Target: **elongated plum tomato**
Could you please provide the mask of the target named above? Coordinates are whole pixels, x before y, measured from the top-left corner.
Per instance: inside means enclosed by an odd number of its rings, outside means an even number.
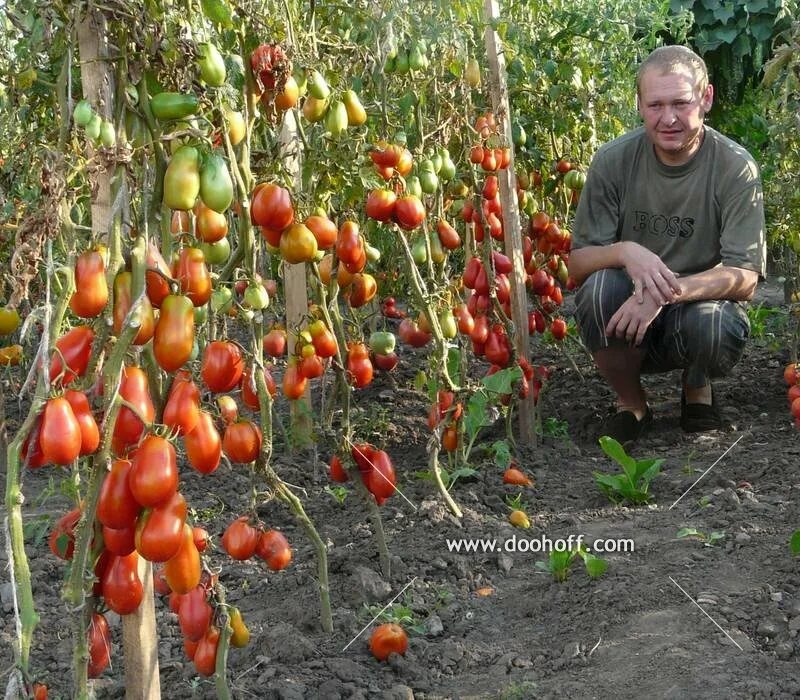
[[[194,642],[199,642],[206,632],[211,622],[213,611],[207,600],[207,591],[203,585],[199,585],[183,596],[178,614],[179,625],[184,638]]]
[[[63,397],[48,399],[43,413],[39,441],[40,447],[46,461],[55,464],[65,466],[70,464],[79,457],[81,449],[81,430],[72,408],[68,401]]]
[[[248,516],[243,516],[232,522],[226,529],[221,541],[224,548],[229,555],[234,559],[238,561],[243,561],[252,557],[256,550],[260,535],[259,531],[250,524]]]
[[[260,431],[250,420],[241,420],[227,426],[223,438],[222,447],[224,452],[233,463],[247,464],[255,460],[261,447],[262,436]]]
[[[114,428],[112,442],[112,447],[117,454],[122,454],[130,447],[136,444],[144,432],[145,426],[141,418],[151,423],[155,417],[155,409],[150,395],[147,375],[140,367],[124,367],[119,392],[121,398],[132,405],[136,409],[136,413],[126,406],[121,407]]]
[[[72,390],[67,390],[64,394],[64,398],[71,406],[76,419],[79,425],[81,434],[81,442],[80,455],[83,456],[91,454],[95,452],[99,446],[100,436],[99,429],[91,410],[88,399],[85,393]]]
[[[182,249],[179,254],[173,270],[173,275],[178,282],[181,292],[187,296],[195,307],[203,306],[210,298],[212,290],[212,284],[209,270],[205,262],[205,256],[201,249],[188,247]]]
[[[211,624],[198,644],[193,659],[196,671],[201,675],[206,676],[210,676],[214,674],[216,667],[216,658],[220,634],[219,629]]]
[[[349,344],[347,360],[347,365],[348,379],[355,388],[362,388],[370,384],[373,378],[373,367],[369,357],[369,352],[366,344],[358,342],[354,342]]]
[[[294,210],[288,190],[272,183],[265,183],[257,186],[253,193],[251,209],[252,223],[277,231],[281,231],[290,225],[294,218]]]
[[[155,331],[153,345],[154,354],[160,367],[168,372],[172,372],[180,368],[191,356],[194,340],[194,308],[190,299],[182,295],[169,295],[162,302],[160,315]]]
[[[154,562],[165,562],[175,555],[182,542],[183,527],[186,517],[186,502],[184,498],[179,492],[175,492],[171,498],[162,506],[144,511],[139,517],[135,532],[135,546],[138,553],[147,560]]]
[[[62,385],[67,385],[77,377],[82,377],[86,372],[91,354],[92,346],[95,335],[93,330],[87,326],[76,326],[69,331],[56,341],[56,348],[51,359],[49,372],[52,383],[60,376]]]
[[[184,444],[189,464],[197,471],[203,474],[209,474],[216,470],[220,462],[222,449],[222,442],[211,415],[207,412],[200,410],[197,424],[193,430],[184,436]]]
[[[371,191],[367,197],[366,208],[366,212],[367,216],[375,220],[383,222],[389,221],[392,217],[394,213],[397,200],[395,193],[388,189],[380,188]]]
[[[97,509],[97,518],[104,526],[119,530],[133,527],[141,508],[135,499],[129,485],[128,479],[131,467],[131,461],[123,459],[117,459],[112,464],[111,470],[107,472],[100,490]]]
[[[121,271],[114,280],[113,329],[114,335],[120,336],[127,317],[132,305],[131,289],[132,277],[131,273],[127,271]],[[152,338],[155,328],[155,320],[152,306],[148,297],[144,296],[135,317],[131,319],[139,322],[139,329],[132,342],[136,345],[144,345]]]
[[[287,539],[282,533],[273,529],[264,531],[260,535],[255,550],[255,555],[265,561],[268,567],[273,571],[278,571],[286,568],[291,561],[292,557],[292,553]]]
[[[59,518],[54,525],[49,536],[48,544],[51,551],[55,556],[63,560],[70,560],[73,558],[75,541],[74,530],[80,518],[81,514],[80,508],[75,508]]]
[[[273,328],[264,336],[263,345],[264,352],[271,357],[281,357],[286,353],[287,337],[285,329],[281,328]]]
[[[418,227],[423,221],[425,217],[425,208],[420,199],[414,195],[405,195],[397,200],[394,211],[394,219],[404,230],[412,230]]]
[[[282,387],[283,392],[287,399],[292,400],[297,400],[303,396],[307,385],[307,378],[301,374],[298,361],[296,357],[291,357],[288,362],[283,376]]]
[[[109,665],[111,649],[111,633],[105,616],[97,612],[93,612],[91,621],[87,631],[89,652],[88,675],[89,678],[97,678],[105,669]]]
[[[230,613],[230,624],[232,631],[230,642],[233,647],[241,648],[247,645],[250,639],[250,632],[245,624],[241,613],[238,608],[231,608]]]
[[[201,369],[201,375],[204,382],[209,389],[214,392],[227,392],[237,386],[241,379],[244,367],[241,351],[237,345],[229,341],[213,341],[207,345],[204,351]]]
[[[167,502],[177,490],[178,482],[178,474],[175,447],[167,440],[154,434],[148,434],[142,441],[133,455],[128,479],[131,492],[138,503],[143,507],[150,508],[159,506]]]
[[[335,244],[338,233],[338,230],[334,222],[330,220],[327,216],[311,215],[305,220],[305,226],[312,232],[317,242],[318,250],[330,250]]]
[[[200,556],[194,541],[192,527],[186,522],[183,527],[183,540],[177,553],[164,564],[164,575],[173,592],[179,594],[186,594],[198,585],[201,579],[201,569]]]
[[[138,563],[139,555],[135,552],[125,556],[113,556],[102,577],[102,595],[109,608],[120,615],[126,615],[135,611],[139,606],[143,597],[143,586],[138,574]]]
[[[169,427],[176,431],[178,435],[185,435],[193,431],[199,421],[200,413],[200,392],[196,384],[189,378],[176,378],[171,388],[163,413],[162,422]]]
[[[369,644],[370,650],[374,657],[381,661],[386,661],[391,653],[396,653],[402,655],[406,652],[408,645],[408,638],[404,630],[399,625],[392,623],[386,623],[376,627],[370,638]]]
[[[100,314],[108,300],[109,293],[105,275],[105,267],[102,255],[98,250],[82,252],[76,260],[75,271],[75,286],[76,290],[70,300],[70,307],[77,316],[84,318],[93,318]]]
[[[104,525],[102,526],[103,542],[106,550],[111,553],[120,556],[125,556],[136,550],[135,539],[135,528],[131,527],[122,529],[113,529]]]

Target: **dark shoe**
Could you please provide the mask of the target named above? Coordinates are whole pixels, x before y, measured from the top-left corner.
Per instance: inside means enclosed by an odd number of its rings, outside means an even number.
[[[633,412],[629,411],[619,411],[604,422],[600,435],[605,435],[614,439],[624,447],[633,443],[644,433],[646,429],[652,422],[653,415],[648,405],[645,415],[639,421]]]
[[[686,403],[685,391],[682,390],[681,399],[681,413],[680,424],[684,432],[693,433],[723,428],[722,417],[717,406],[713,386],[711,387],[712,398],[712,404]]]

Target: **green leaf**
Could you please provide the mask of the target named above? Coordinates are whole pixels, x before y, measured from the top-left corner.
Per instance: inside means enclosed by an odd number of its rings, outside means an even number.
[[[629,478],[635,478],[636,474],[636,469],[637,463],[632,457],[628,456],[621,444],[614,439],[608,436],[603,436],[599,438],[600,446],[606,455],[616,461],[623,469]]]
[[[480,391],[472,395],[467,404],[466,414],[464,418],[464,425],[467,436],[470,441],[476,436],[481,427],[487,424],[487,413],[488,397],[484,392]]]
[[[232,13],[228,3],[224,0],[201,0],[201,4],[202,10],[206,17],[214,23],[220,25],[225,28],[233,28],[233,22]]]
[[[735,14],[734,8],[732,3],[728,2],[729,3],[724,3],[715,9],[712,10],[714,16],[722,25],[726,24],[728,20],[733,18]]]
[[[522,369],[518,366],[514,366],[499,371],[489,376],[484,377],[481,381],[488,391],[499,394],[507,394],[511,392],[514,383],[522,378]]]
[[[771,16],[759,15],[752,18],[748,26],[751,36],[758,41],[769,41],[772,35],[774,26],[774,20]]]
[[[461,371],[461,354],[459,348],[455,347],[448,348],[448,352],[446,364],[448,375],[455,381],[460,377]]]
[[[601,558],[591,554],[588,554],[583,557],[587,572],[591,578],[597,578],[603,575],[607,571],[608,565],[607,561]]]
[[[512,461],[512,458],[509,445],[507,441],[503,440],[501,441],[496,441],[491,445],[491,450],[494,455],[495,462],[500,468],[504,469],[508,468]]]
[[[790,550],[792,554],[796,556],[800,554],[800,528],[792,534],[790,541]]]
[[[694,528],[684,527],[685,528],[680,528],[676,534],[676,537],[679,538],[696,537],[700,539],[705,540],[705,534]]]

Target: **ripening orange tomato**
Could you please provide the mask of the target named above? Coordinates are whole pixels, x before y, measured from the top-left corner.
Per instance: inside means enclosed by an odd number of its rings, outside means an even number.
[[[84,318],[93,318],[100,314],[107,303],[109,294],[105,274],[105,265],[101,252],[95,250],[82,253],[77,258],[75,268],[75,285],[76,289],[70,301],[70,307],[77,316]]]

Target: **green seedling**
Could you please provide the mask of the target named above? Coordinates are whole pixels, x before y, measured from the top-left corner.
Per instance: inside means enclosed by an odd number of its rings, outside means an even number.
[[[541,433],[543,436],[557,439],[569,439],[568,426],[567,422],[554,417],[548,417],[543,422],[541,428]]]
[[[800,555],[800,529],[793,532],[790,541],[790,550],[793,556]]]
[[[489,449],[492,455],[493,460],[498,467],[505,469],[509,467],[513,460],[509,443],[505,440],[500,440],[493,442]]]
[[[445,467],[440,464],[440,475],[445,486],[448,490],[452,489],[458,479],[471,477],[477,474],[477,470],[467,466],[460,467],[449,472]],[[418,470],[413,473],[416,478],[427,481],[435,481],[435,475],[429,470]]]
[[[348,496],[349,492],[347,488],[343,486],[325,486],[324,491],[330,494],[332,498],[336,500],[339,505],[344,505],[345,500]]]
[[[656,458],[637,460],[627,454],[621,444],[609,436],[603,436],[598,440],[605,454],[617,462],[622,468],[623,474],[606,474],[599,472],[593,472],[594,478],[605,495],[614,503],[626,502],[638,505],[647,503],[651,498],[649,491],[650,482],[658,475],[663,458]]]
[[[519,510],[526,511],[527,505],[524,500],[522,491],[514,497],[507,495],[505,501],[508,506],[511,510]]]
[[[713,531],[709,534],[707,534],[694,528],[680,528],[676,535],[677,539],[696,539],[708,547],[713,547],[723,539],[725,538],[726,534],[724,531]]]
[[[585,547],[561,551],[551,551],[546,561],[537,561],[535,565],[537,569],[550,572],[558,583],[566,581],[574,561],[578,558],[582,559],[588,575],[592,578],[598,578],[604,574],[608,566],[607,561],[588,552]]]

